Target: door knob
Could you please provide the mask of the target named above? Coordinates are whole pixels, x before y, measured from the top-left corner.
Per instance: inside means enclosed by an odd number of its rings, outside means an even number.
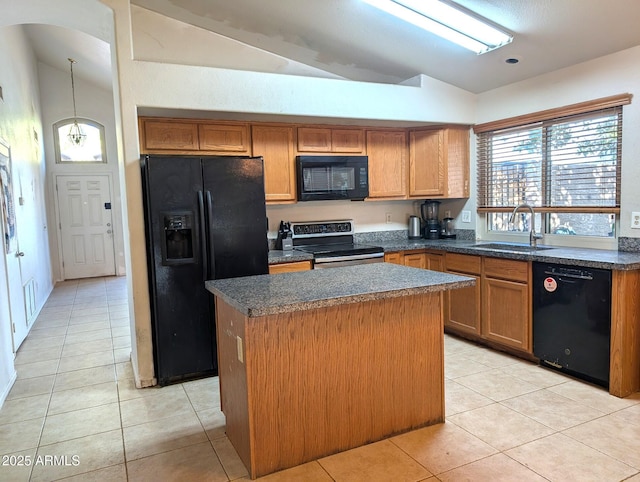
[[[16,254],[16,257],[23,257],[25,253],[23,252],[18,251]]]

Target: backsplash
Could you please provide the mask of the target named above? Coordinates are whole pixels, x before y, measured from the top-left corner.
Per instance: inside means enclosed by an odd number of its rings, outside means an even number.
[[[384,242],[403,241],[408,239],[408,229],[399,229],[401,230],[382,231],[368,232],[354,233],[354,242],[362,244],[372,244]],[[476,237],[475,230],[456,229],[455,231],[458,240],[475,241]],[[275,238],[269,238],[268,241],[270,250],[275,250]]]
[[[371,232],[355,233],[353,241],[364,244],[373,244],[377,242],[400,241],[408,239],[408,230],[396,230],[392,231],[385,231]],[[468,241],[475,241],[476,237],[475,230],[455,229],[456,239]]]
[[[378,242],[383,242],[405,240],[408,238],[408,231],[406,228],[401,230],[400,230],[368,232],[354,233],[354,242],[362,244],[372,244]]]
[[[620,237],[618,239],[618,250],[625,252],[640,252],[640,238]]]

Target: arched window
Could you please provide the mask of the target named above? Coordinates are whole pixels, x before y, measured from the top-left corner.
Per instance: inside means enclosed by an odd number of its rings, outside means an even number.
[[[71,118],[60,121],[53,125],[56,163],[107,163],[105,144],[104,126],[91,120],[83,118],[77,118],[78,125],[86,136],[83,143],[77,145],[70,141],[68,134],[76,119]]]

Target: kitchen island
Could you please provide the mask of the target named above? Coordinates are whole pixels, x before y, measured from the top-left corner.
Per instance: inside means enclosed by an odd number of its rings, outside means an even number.
[[[221,400],[228,436],[253,479],[258,477],[410,430],[444,421],[443,312],[443,291],[471,286],[476,282],[472,278],[382,263],[339,268],[209,281],[205,285],[215,296]]]

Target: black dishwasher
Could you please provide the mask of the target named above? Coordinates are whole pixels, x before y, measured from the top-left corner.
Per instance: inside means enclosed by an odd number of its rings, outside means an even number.
[[[537,262],[533,262],[533,352],[542,365],[549,366],[605,387],[609,386],[609,368],[611,325],[611,270],[577,267]]]

